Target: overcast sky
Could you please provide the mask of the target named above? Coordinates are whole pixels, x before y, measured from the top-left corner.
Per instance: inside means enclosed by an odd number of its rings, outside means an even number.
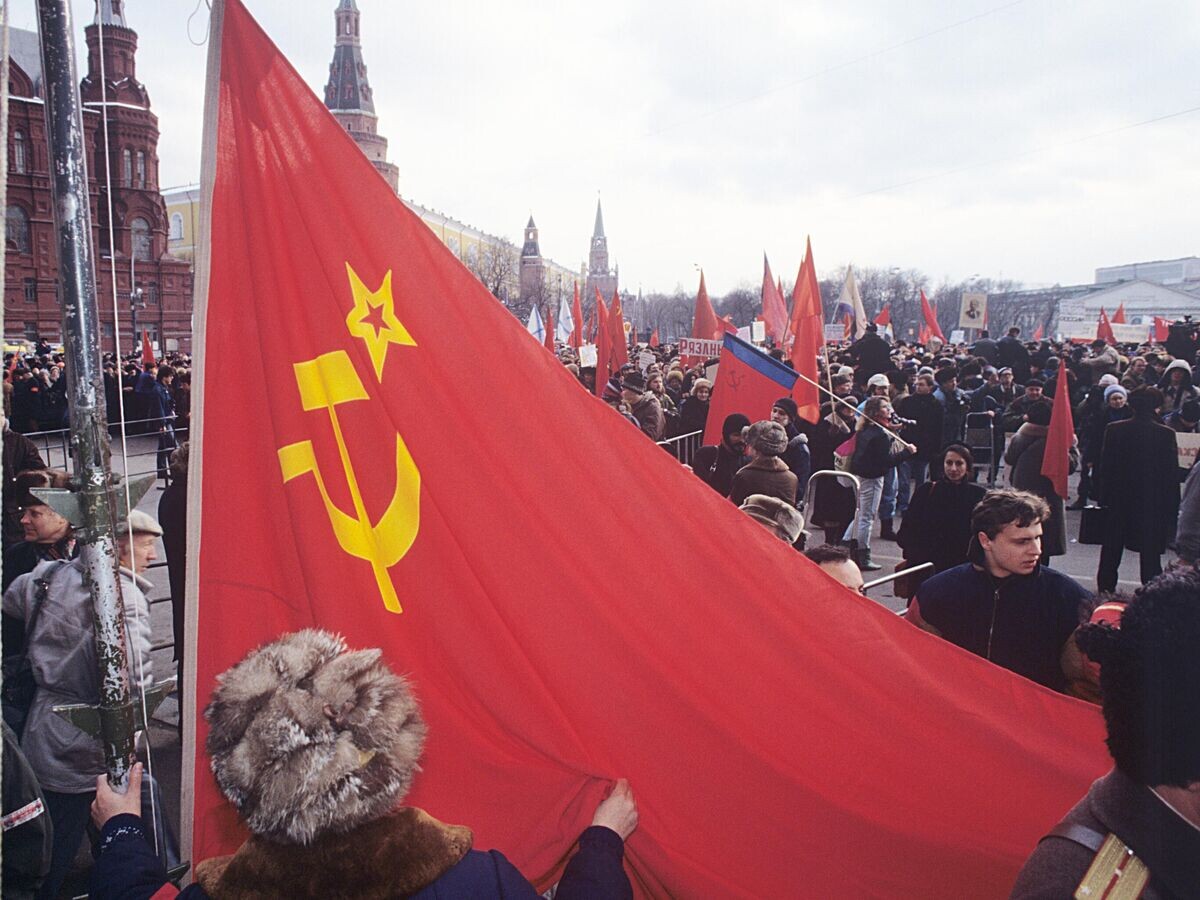
[[[1090,282],[1097,266],[1200,253],[1200,110],[1173,116],[1200,105],[1200,5],[1191,0],[857,0],[740,0],[591,0],[419,3],[408,0],[361,0],[364,54],[380,120],[406,197],[517,241],[531,211],[539,224],[543,254],[576,269],[586,256],[598,192],[603,200],[608,243],[627,289],[693,291],[700,263],[715,294],[759,280],[764,249],[777,273],[793,279],[809,233],[821,274],[845,264],[915,267],[941,277],[1000,276],[1035,284]],[[140,36],[138,70],[160,119],[160,167],[164,187],[198,180],[205,50],[189,41],[188,22],[195,0],[126,0],[127,20]],[[319,94],[333,53],[335,0],[245,0],[251,12]],[[14,25],[33,26],[33,0],[15,0]],[[209,13],[203,2],[191,22],[191,39],[203,39]],[[74,0],[80,29],[92,16],[92,0]]]

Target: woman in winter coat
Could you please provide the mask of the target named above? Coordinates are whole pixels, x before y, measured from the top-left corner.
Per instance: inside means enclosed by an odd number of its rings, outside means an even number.
[[[915,445],[898,441],[884,430],[892,421],[892,405],[885,397],[872,397],[866,403],[859,421],[854,451],[850,463],[850,471],[861,480],[855,519],[846,530],[842,539],[858,541],[854,546],[855,559],[862,571],[877,571],[883,567],[872,562],[870,555],[870,539],[882,496],[885,477],[889,469],[918,452]]]
[[[904,552],[905,565],[910,566],[928,562],[934,564],[934,570],[918,577],[913,584],[913,589],[924,578],[966,562],[971,538],[971,514],[975,506],[986,495],[986,489],[972,481],[974,462],[971,452],[964,445],[952,444],[943,451],[941,462],[942,477],[937,480],[925,482],[916,488],[898,533],[898,542]]]
[[[1188,400],[1200,399],[1200,392],[1192,383],[1192,368],[1185,360],[1177,359],[1169,364],[1158,387],[1163,393],[1165,402],[1162,409],[1163,413],[1178,409]]]
[[[693,383],[691,392],[683,401],[680,408],[679,421],[679,434],[684,435],[705,430],[712,387],[712,383],[705,378],[697,378]]]
[[[759,494],[776,498],[795,507],[798,484],[797,478],[781,457],[788,447],[788,438],[783,426],[773,421],[761,421],[752,425],[747,433],[746,444],[751,461],[734,475],[730,493],[730,500],[739,507],[748,496]]]
[[[806,511],[810,524],[824,529],[826,543],[837,544],[854,516],[856,508],[853,488],[847,479],[822,476],[814,481],[812,507]],[[814,426],[810,447],[812,468],[813,473],[835,470],[835,449],[849,439],[854,432],[857,397],[850,396],[845,398],[847,405],[838,404]]]
[[[1026,415],[1027,420],[1018,430],[1011,441],[1005,455],[1005,461],[1010,466],[1009,477],[1011,487],[1033,493],[1045,500],[1050,509],[1050,516],[1043,524],[1041,564],[1048,565],[1052,556],[1066,555],[1067,541],[1063,498],[1058,495],[1050,479],[1041,474],[1052,411],[1050,402],[1042,401],[1031,406]],[[1080,462],[1077,446],[1070,448],[1070,471],[1074,472]]]

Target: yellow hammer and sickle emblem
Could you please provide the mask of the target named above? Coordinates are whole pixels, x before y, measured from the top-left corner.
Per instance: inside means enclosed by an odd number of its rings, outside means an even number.
[[[420,474],[401,436],[397,432],[395,456],[396,481],[393,497],[381,518],[372,525],[365,506],[357,477],[351,462],[336,410],[339,404],[370,398],[348,354],[339,350],[293,366],[304,412],[327,409],[354,508],[353,516],[346,513],[331,500],[310,440],[293,443],[278,450],[284,483],[312,472],[335,535],[342,550],[351,556],[370,562],[385,608],[394,614],[403,612],[387,569],[398,563],[414,543],[419,527]]]

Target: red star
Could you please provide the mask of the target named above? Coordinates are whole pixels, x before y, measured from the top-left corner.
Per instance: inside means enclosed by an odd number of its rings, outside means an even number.
[[[382,306],[375,307],[371,306],[361,320],[364,325],[368,325],[376,332],[376,337],[388,327],[383,319],[383,315],[384,311]]]

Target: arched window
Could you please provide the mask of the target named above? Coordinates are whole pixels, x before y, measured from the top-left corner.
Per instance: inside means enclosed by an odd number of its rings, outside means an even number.
[[[21,174],[25,173],[27,165],[25,135],[18,130],[13,132],[13,169],[14,173]]]
[[[141,188],[146,188],[146,160],[144,151],[139,150],[136,154],[136,187]]]
[[[170,221],[169,240],[183,240],[183,217],[179,212],[171,214]]]
[[[9,205],[6,211],[6,246],[26,255],[31,252],[30,235],[30,226],[28,214],[22,207],[15,205]]]
[[[132,219],[131,230],[133,252],[133,256],[136,261],[148,262],[152,260],[151,248],[152,242],[150,225],[146,219],[139,217]]]
[[[132,154],[130,149],[126,148],[123,153],[122,186],[129,187],[132,185]]]

